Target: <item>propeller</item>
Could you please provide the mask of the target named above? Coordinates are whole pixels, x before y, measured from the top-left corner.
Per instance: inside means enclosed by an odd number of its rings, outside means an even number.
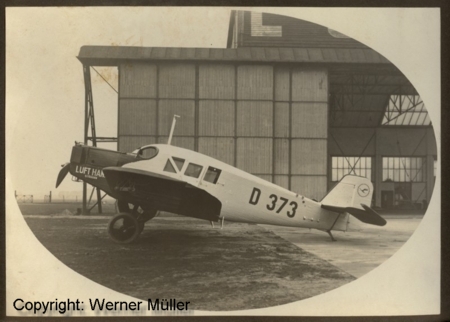
[[[66,163],[62,165],[62,169],[60,171],[58,175],[56,184],[56,188],[58,188],[58,187],[64,179],[68,173],[70,169],[70,163]]]

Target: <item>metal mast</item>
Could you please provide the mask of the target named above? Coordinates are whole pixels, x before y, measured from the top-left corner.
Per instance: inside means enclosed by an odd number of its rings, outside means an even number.
[[[91,79],[90,69],[90,65],[83,65],[83,69],[85,88],[85,113],[84,136],[84,144],[88,146],[88,140],[92,140],[92,144],[95,148],[97,146],[97,142],[94,111],[93,99]],[[88,214],[87,207],[87,183],[83,181],[83,214]],[[100,189],[97,188],[97,198],[98,212],[102,214],[101,194]],[[88,136],[89,124],[91,128],[91,136]]]

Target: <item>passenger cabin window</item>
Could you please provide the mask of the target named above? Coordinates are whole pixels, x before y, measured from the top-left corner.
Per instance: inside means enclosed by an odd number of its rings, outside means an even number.
[[[201,172],[203,168],[202,166],[191,163],[187,166],[187,168],[184,174],[191,177],[197,178],[199,177]]]
[[[177,173],[176,172],[171,162],[170,163],[170,159],[168,159],[164,168],[164,171],[173,173]]]
[[[185,162],[185,160],[180,158],[174,157],[173,158],[174,162],[177,167],[179,171],[181,171]]]
[[[138,154],[138,156],[144,159],[151,159],[155,157],[158,153],[158,152],[157,148],[153,147],[145,147],[141,149],[139,149]]]
[[[208,167],[208,169],[204,177],[204,181],[210,182],[214,184],[216,184],[221,173],[221,170],[213,167]]]

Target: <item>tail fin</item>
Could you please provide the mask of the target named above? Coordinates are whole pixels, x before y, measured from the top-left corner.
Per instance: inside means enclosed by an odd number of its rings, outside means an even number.
[[[373,186],[370,180],[364,177],[349,175],[345,175],[341,180],[321,201],[322,205],[328,205],[336,207],[356,207],[361,208],[360,204],[364,204],[370,206],[372,198],[373,190]]]
[[[366,223],[380,226],[384,226],[387,222],[382,217],[369,207],[371,203],[373,191],[373,186],[370,180],[366,178],[352,175],[347,175],[329,192],[321,202],[323,208],[332,211],[340,213],[346,212],[349,213],[361,221]]]

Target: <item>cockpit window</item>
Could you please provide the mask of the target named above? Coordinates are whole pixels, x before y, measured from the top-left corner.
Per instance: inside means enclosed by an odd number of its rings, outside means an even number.
[[[171,162],[170,163],[170,159],[168,159],[164,168],[164,171],[173,173],[177,173],[176,172]]]
[[[174,162],[177,167],[179,171],[181,171],[185,162],[185,160],[180,158],[174,157],[173,158]]]
[[[144,159],[151,159],[155,157],[158,153],[158,149],[155,147],[144,147],[138,150],[138,156]]]
[[[216,184],[221,173],[221,170],[213,167],[208,167],[208,169],[205,175],[203,180],[211,183]]]
[[[203,168],[202,166],[191,163],[187,166],[187,168],[184,174],[191,177],[197,178],[199,177],[201,172]]]

